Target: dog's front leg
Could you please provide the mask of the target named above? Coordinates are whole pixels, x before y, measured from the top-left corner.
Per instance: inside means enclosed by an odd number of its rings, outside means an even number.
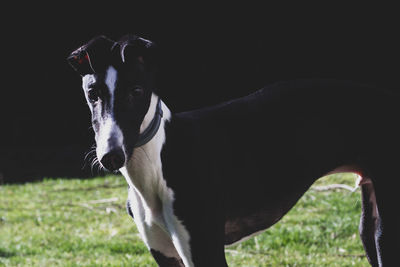
[[[376,201],[374,188],[372,183],[369,179],[368,182],[364,182],[361,186],[362,198],[362,212],[359,229],[362,242],[369,262],[373,266],[378,266],[377,254],[377,250],[375,240],[375,233],[377,229],[378,216],[377,213]]]
[[[164,227],[160,226],[152,217],[146,209],[142,201],[137,193],[134,189],[129,189],[127,205],[128,212],[133,218],[140,234],[144,242],[159,266],[164,267],[184,267],[184,264],[173,244],[171,237]]]
[[[186,227],[182,223],[175,215],[173,211],[172,201],[171,200],[163,202],[163,217],[165,222],[173,244],[181,258],[184,265],[182,266],[191,267],[197,266],[193,262],[191,252],[190,239],[190,235]]]
[[[222,220],[219,220],[220,215],[215,208],[216,205],[206,206],[202,204],[206,203],[202,201],[194,204],[191,200],[186,198],[186,204],[192,209],[186,209],[184,214],[181,214],[181,217],[174,215],[172,206],[164,208],[164,216],[166,219],[169,230],[171,234],[174,245],[186,266],[207,267],[227,267],[224,250],[224,225]],[[200,211],[207,211],[202,215]]]

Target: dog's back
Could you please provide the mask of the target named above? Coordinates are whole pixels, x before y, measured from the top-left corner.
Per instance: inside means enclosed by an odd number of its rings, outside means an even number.
[[[380,138],[379,145],[373,149],[390,149],[398,143],[397,139],[392,141],[397,131],[397,124],[400,114],[399,106],[400,96],[386,90],[352,82],[329,80],[299,80],[295,81],[277,83],[266,87],[248,96],[233,100],[216,106],[178,114],[173,117],[169,131],[168,141],[179,140],[178,146],[189,148],[197,143],[200,149],[212,150],[215,155],[222,154],[223,158],[218,157],[217,161],[224,161],[229,162],[230,169],[235,166],[244,166],[244,158],[257,166],[266,162],[284,162],[283,158],[292,158],[294,162],[301,161],[303,166],[304,161],[310,161],[321,164],[323,151],[330,151],[332,157],[343,150],[352,150],[352,155],[365,153],[362,148],[367,143]],[[185,147],[185,139],[192,144]],[[388,145],[384,143],[387,138],[391,139]],[[348,131],[355,128],[359,131]],[[231,164],[238,161],[242,164]]]

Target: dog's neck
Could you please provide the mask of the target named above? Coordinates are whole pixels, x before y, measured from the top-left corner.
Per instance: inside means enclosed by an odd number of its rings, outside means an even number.
[[[153,93],[151,97],[151,99],[148,111],[147,112],[140,127],[140,133],[142,133],[148,128],[156,114],[157,104],[158,100],[158,96]],[[162,104],[162,108],[167,110],[168,113],[169,111],[169,109],[164,105],[166,104]]]
[[[137,191],[143,200],[151,210],[158,209],[162,199],[168,192],[166,192],[167,188],[162,172],[161,153],[162,147],[165,141],[165,122],[171,119],[171,113],[167,106],[161,101],[161,107],[164,114],[157,132],[153,138],[147,143],[134,149],[132,156],[128,161],[124,167],[120,169],[130,187]],[[151,101],[149,109],[145,116],[140,128],[140,132],[142,132],[148,127],[155,115],[158,98],[154,93],[151,98]]]

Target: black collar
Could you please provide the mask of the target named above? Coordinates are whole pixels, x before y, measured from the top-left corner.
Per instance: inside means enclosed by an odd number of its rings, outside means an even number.
[[[161,106],[161,101],[159,97],[158,99],[155,114],[152,120],[147,128],[140,134],[139,135],[138,140],[135,145],[134,147],[139,147],[147,143],[154,137],[158,130],[160,126],[162,117],[163,117],[163,112]]]

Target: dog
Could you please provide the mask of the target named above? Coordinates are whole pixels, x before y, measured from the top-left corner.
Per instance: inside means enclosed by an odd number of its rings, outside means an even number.
[[[97,156],[102,166],[110,171],[121,171],[129,186],[127,207],[144,242],[160,266],[227,266],[224,247],[241,241],[270,227],[281,219],[318,178],[337,172],[351,172],[359,174],[362,194],[362,213],[360,223],[360,235],[369,263],[373,266],[393,266],[398,257],[399,226],[398,189],[393,184],[398,178],[400,139],[399,121],[400,115],[399,95],[392,91],[347,81],[315,79],[277,82],[247,96],[210,107],[174,114],[159,97],[159,87],[156,82],[157,64],[157,47],[153,42],[129,33],[116,42],[104,36],[97,36],[70,54],[68,61],[81,76],[84,93],[92,115],[92,124],[95,135]]]

